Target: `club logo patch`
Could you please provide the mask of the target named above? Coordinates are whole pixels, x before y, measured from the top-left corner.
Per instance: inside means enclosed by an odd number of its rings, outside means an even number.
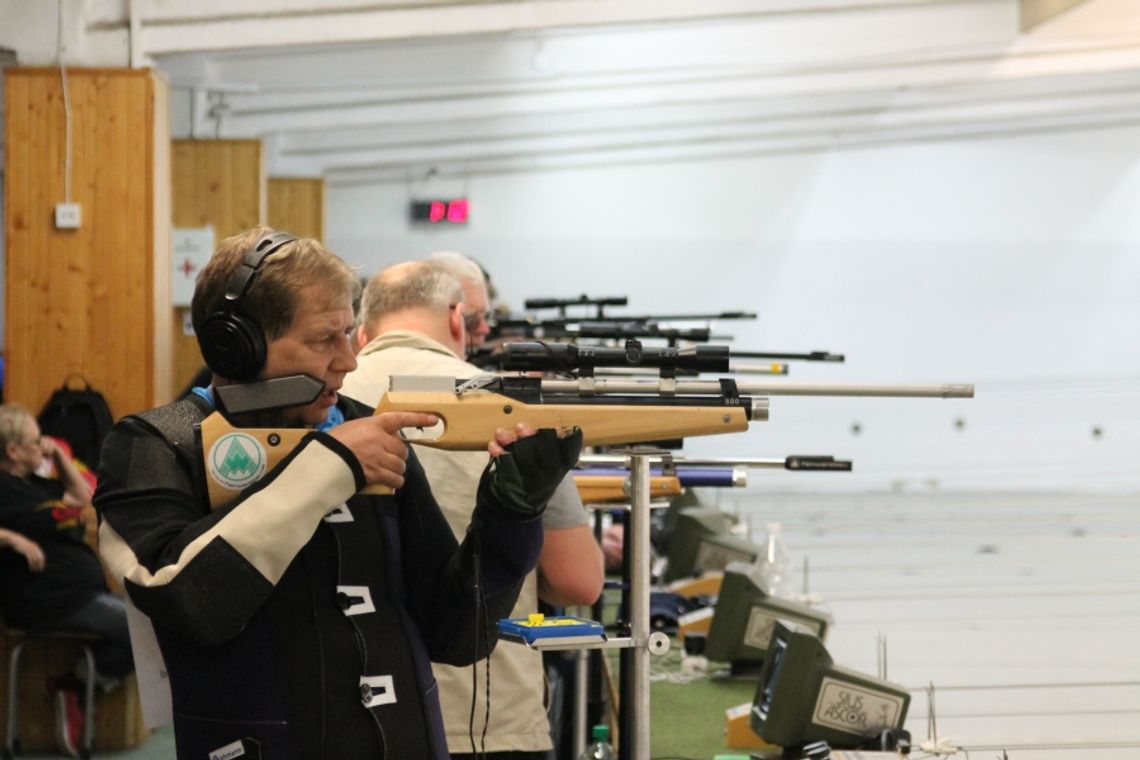
[[[237,432],[222,435],[214,444],[208,453],[207,460],[209,474],[215,481],[228,488],[240,490],[261,478],[266,469],[266,453],[261,443],[248,434]]]

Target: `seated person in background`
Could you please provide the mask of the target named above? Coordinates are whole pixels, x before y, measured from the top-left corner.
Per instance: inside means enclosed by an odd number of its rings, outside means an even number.
[[[71,460],[52,439],[41,436],[36,420],[26,409],[14,404],[0,405],[0,527],[9,531],[0,554],[0,614],[8,625],[35,631],[76,631],[96,634],[100,640],[92,646],[101,687],[108,691],[134,668],[123,600],[109,592],[99,560],[84,539],[85,527],[81,508],[90,502],[90,488]],[[76,757],[83,724],[79,695],[83,685],[78,676],[84,672],[79,667],[55,680],[56,731],[61,750]],[[50,481],[35,474],[47,457],[60,477]]]
[[[450,531],[418,462],[401,439],[401,429],[436,424],[434,415],[409,412],[374,415],[372,409],[338,394],[345,375],[357,366],[350,342],[356,274],[317,241],[257,228],[224,240],[197,280],[191,311],[200,346],[214,373],[211,385],[167,406],[121,419],[104,442],[95,505],[101,517],[100,551],[139,609],[151,622],[169,675],[177,756],[181,760],[229,757],[301,760],[447,760],[437,689],[428,660],[464,665],[487,656],[496,641],[496,620],[508,613],[542,546],[541,514],[554,489],[577,458],[581,435],[558,438],[552,430],[497,430],[488,445],[490,460],[472,500],[474,518],[461,544]],[[309,429],[298,445],[273,466],[248,435],[235,431],[217,439],[227,454],[207,459],[193,425],[224,407],[223,387],[236,382],[281,378],[304,373],[325,384],[311,404],[226,418],[235,426]],[[211,505],[206,479],[226,482],[238,495]],[[393,487],[391,495],[361,493],[370,484]]]
[[[365,288],[360,341],[366,344],[358,356],[358,368],[344,379],[343,394],[373,406],[378,404],[392,374],[430,375],[469,378],[480,371],[462,359],[468,336],[465,325],[485,326],[480,308],[474,321],[464,317],[465,288],[436,259],[394,265],[375,276]],[[472,669],[438,665],[433,668],[439,684],[448,745],[454,759],[477,756],[489,760],[542,760],[552,745],[546,709],[542,654],[515,643],[500,645],[491,656],[489,674],[476,668],[478,676],[490,681],[474,687]],[[538,610],[538,597],[555,606],[591,604],[600,596],[603,579],[601,553],[587,523],[587,517],[571,477],[566,477],[558,486],[543,516],[543,544],[536,572],[528,576],[510,617],[524,617]],[[418,446],[413,448],[455,536],[463,537],[472,521],[472,504],[488,459],[487,452],[444,451]],[[472,276],[467,286],[476,290],[474,297],[485,309],[486,297],[482,276],[472,263]],[[489,725],[484,726],[489,688]],[[472,708],[477,718],[472,726]]]

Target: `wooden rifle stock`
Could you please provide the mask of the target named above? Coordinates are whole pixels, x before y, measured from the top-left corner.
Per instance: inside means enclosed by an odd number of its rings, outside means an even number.
[[[743,431],[748,429],[749,419],[744,406],[725,406],[671,405],[666,398],[655,398],[652,403],[587,403],[528,403],[499,393],[478,390],[465,393],[426,391],[390,391],[384,395],[376,409],[377,414],[394,411],[426,412],[437,415],[446,427],[438,438],[414,439],[415,443],[447,450],[480,450],[486,447],[498,428],[513,430],[516,423],[526,423],[533,428],[582,429],[584,446],[623,444]]]
[[[210,508],[215,509],[231,502],[296,448],[311,429],[286,427],[274,428],[236,428],[220,412],[214,411],[199,424],[199,431],[205,463],[206,477]],[[377,495],[394,493],[390,487],[379,485],[368,485],[360,493]],[[226,478],[226,470],[236,468],[251,475],[247,478]]]

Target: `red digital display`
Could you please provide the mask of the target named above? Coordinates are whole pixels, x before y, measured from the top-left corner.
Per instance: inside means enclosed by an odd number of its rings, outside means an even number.
[[[447,220],[452,223],[462,224],[467,222],[468,214],[468,200],[465,198],[461,198],[450,201],[447,205]]]
[[[468,198],[451,199],[413,200],[410,204],[410,217],[412,222],[416,223],[439,224],[467,224],[470,206]]]

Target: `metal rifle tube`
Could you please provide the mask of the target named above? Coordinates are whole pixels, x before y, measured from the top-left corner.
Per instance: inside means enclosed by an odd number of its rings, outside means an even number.
[[[700,468],[721,468],[730,467],[735,470],[750,469],[784,469],[794,471],[852,471],[852,464],[851,460],[836,460],[833,456],[815,455],[792,455],[782,459],[752,458],[675,458],[669,455],[651,456],[650,461],[656,467],[655,473],[662,468],[657,466],[665,462],[671,465],[679,475],[689,470],[695,471]],[[576,472],[587,472],[592,468],[600,473],[626,467],[626,457],[611,455],[587,455],[580,458]]]
[[[747,475],[744,467],[704,467],[678,466],[675,471],[667,472],[660,466],[655,466],[651,468],[651,477],[675,475],[683,487],[742,487],[747,485]],[[626,468],[601,467],[571,469],[571,475],[588,476],[614,476],[629,472]]]
[[[845,354],[833,354],[828,351],[814,351],[807,353],[734,351],[732,351],[733,358],[772,359],[797,360],[831,362],[845,362]]]
[[[778,469],[785,469],[786,458],[706,458],[674,457],[670,455],[650,456],[650,461],[656,465],[666,459],[679,468],[691,466],[696,467],[736,467]],[[616,467],[627,468],[628,456],[619,455],[592,454],[580,457],[578,465],[586,467]]]
[[[737,382],[737,390],[741,395],[760,396],[823,396],[846,397],[907,397],[974,398],[974,384],[900,385],[870,384],[860,385],[775,383],[771,384]],[[659,381],[595,379],[593,393],[630,393],[657,394],[660,389]],[[681,380],[676,382],[676,394],[720,395],[722,391],[719,381]],[[579,390],[578,380],[542,380],[542,391],[554,393],[571,393]]]

